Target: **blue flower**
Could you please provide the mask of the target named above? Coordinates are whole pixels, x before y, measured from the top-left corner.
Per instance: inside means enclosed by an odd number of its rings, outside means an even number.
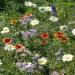
[[[56,7],[53,5],[51,5],[51,11],[53,15],[53,16],[57,16]]]

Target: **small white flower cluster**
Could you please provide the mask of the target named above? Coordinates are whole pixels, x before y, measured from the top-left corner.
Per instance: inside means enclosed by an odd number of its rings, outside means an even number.
[[[36,7],[36,4],[35,4],[30,1],[26,2],[25,1],[25,5],[31,7]]]
[[[42,12],[43,11],[51,11],[51,7],[49,6],[41,6],[38,8],[39,10],[40,11]],[[25,6],[34,7],[38,6],[36,4],[31,2],[32,1],[27,1],[26,3],[25,1]]]
[[[40,12],[49,11],[49,12],[52,11],[52,10],[50,6],[39,6],[38,8]],[[25,1],[25,5],[31,7],[36,7],[36,4],[35,4],[30,1],[26,2]],[[39,22],[37,19],[33,19],[35,20],[32,20],[30,24],[33,26],[37,25]],[[51,16],[50,19],[50,21],[55,22],[59,21],[58,20],[58,17],[54,16]]]
[[[11,44],[6,44],[4,48],[4,49],[8,51],[12,51],[16,49],[15,46],[14,46]]]

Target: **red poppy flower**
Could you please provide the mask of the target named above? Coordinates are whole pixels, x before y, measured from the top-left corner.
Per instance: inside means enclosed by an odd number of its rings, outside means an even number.
[[[47,43],[47,41],[46,40],[42,40],[42,45],[46,45]]]
[[[22,44],[17,44],[15,45],[16,49],[20,49],[24,47]]]
[[[9,44],[13,41],[9,38],[4,38],[3,41],[5,44]]]
[[[22,52],[23,51],[25,47],[21,44],[17,44],[15,45],[17,52]]]
[[[49,36],[49,34],[45,32],[46,33],[42,33],[41,35],[42,39],[47,39]]]

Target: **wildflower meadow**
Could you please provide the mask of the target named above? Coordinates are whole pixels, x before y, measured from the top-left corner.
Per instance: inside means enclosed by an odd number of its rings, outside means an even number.
[[[75,0],[0,0],[0,75],[75,75]]]

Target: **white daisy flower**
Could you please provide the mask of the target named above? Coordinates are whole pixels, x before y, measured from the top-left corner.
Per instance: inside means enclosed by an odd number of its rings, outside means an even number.
[[[51,11],[51,7],[50,6],[46,6],[45,9],[45,11]]]
[[[40,6],[39,9],[39,11],[43,12],[44,11],[51,11],[51,7],[49,6]]]
[[[39,21],[36,19],[32,20],[31,20],[30,24],[33,26],[37,25],[38,23],[39,25]]]
[[[8,51],[12,51],[16,49],[15,46],[14,46],[11,44],[6,44],[4,48],[4,49]]]
[[[10,31],[8,27],[4,27],[2,31],[1,32],[2,34],[7,33],[11,32]]]
[[[0,66],[3,64],[0,59]]]
[[[36,7],[36,4],[35,4],[30,1],[26,2],[25,1],[25,5],[31,7]]]
[[[75,37],[75,27],[72,31],[72,33]]]
[[[65,54],[67,55],[63,55],[62,58],[63,62],[67,61],[69,61],[67,62],[72,61],[73,57],[73,55],[69,54]]]
[[[43,58],[38,59],[38,63],[41,65],[45,65],[47,63],[47,59],[45,57],[41,57]]]
[[[69,28],[65,25],[61,25],[63,26],[60,26],[60,30],[63,31],[68,29]]]
[[[57,22],[58,21],[58,17],[52,16],[50,17],[50,21]]]

